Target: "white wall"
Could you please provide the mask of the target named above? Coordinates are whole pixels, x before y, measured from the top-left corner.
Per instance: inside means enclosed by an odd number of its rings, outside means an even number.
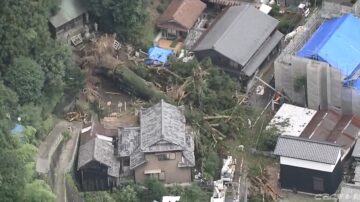
[[[298,159],[286,157],[280,157],[280,164],[285,165],[291,166],[304,168],[309,169],[322,171],[327,172],[332,172],[334,169],[337,163],[340,159],[341,155],[341,153],[339,152],[337,160],[335,164],[334,165],[316,162]]]

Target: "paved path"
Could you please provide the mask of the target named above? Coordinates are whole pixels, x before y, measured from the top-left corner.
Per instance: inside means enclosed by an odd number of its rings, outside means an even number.
[[[82,127],[82,122],[68,122],[64,120],[60,120],[46,138],[40,145],[37,157],[37,163],[36,168],[37,172],[45,174],[54,173],[55,178],[54,183],[52,188],[55,193],[57,197],[58,202],[65,202],[65,192],[64,175],[67,171],[68,166],[74,157],[76,145],[76,141]],[[60,152],[59,158],[55,165],[56,165],[55,170],[50,170],[51,157],[54,153],[56,149],[59,145],[62,139],[62,132],[70,131],[71,138],[64,144]]]
[[[55,175],[55,180],[54,189],[57,197],[57,201],[60,202],[65,202],[65,185],[64,178],[65,174],[68,170],[70,163],[74,160],[74,156],[77,142],[77,139],[81,129],[82,125],[80,122],[71,122],[73,123],[69,123],[72,128],[71,137],[63,146],[61,153],[59,157],[59,161],[57,163],[54,171]]]

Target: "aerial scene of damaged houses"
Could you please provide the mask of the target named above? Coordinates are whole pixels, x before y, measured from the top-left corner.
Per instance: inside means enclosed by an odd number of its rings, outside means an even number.
[[[255,100],[268,99],[264,110],[272,110],[273,117],[266,127],[276,127],[279,133],[274,151],[264,154],[268,158],[276,159],[278,167],[276,185],[269,185],[264,191],[273,193],[275,199],[282,201],[308,201],[317,200],[350,202],[360,201],[360,141],[356,141],[360,133],[360,17],[360,3],[348,4],[335,0],[321,1],[322,6],[314,9],[307,1],[295,0],[261,1],[255,3],[233,0],[172,0],[155,22],[159,32],[154,41],[154,45],[149,51],[145,63],[154,64],[165,64],[170,56],[186,62],[195,58],[200,61],[209,56],[213,63],[231,75],[236,75],[239,81],[245,88],[249,96],[248,102]],[[185,116],[184,107],[171,104],[164,99],[152,106],[140,107],[136,110],[136,119],[133,124],[108,125],[95,119],[82,123],[78,136],[74,165],[78,183],[83,191],[100,191],[109,190],[130,182],[141,183],[148,177],[154,177],[167,186],[176,185],[187,186],[200,181],[201,175],[196,169],[196,160],[193,130]],[[247,201],[246,195],[249,185],[240,182],[242,173],[238,169],[242,161],[231,154],[222,160],[219,179],[214,179],[210,202]],[[83,28],[88,18],[87,11],[72,0],[49,20],[53,36],[57,38],[68,37],[69,30]],[[295,4],[295,11],[302,14],[302,22],[289,33],[283,34],[278,30],[279,20],[269,15],[274,4],[278,4],[282,8]],[[38,158],[37,167],[45,163],[53,151],[48,151]],[[70,41],[74,45],[82,44],[84,34],[73,35]],[[222,9],[216,16],[208,16],[207,9],[214,6]],[[164,196],[163,201],[181,201],[180,196]],[[174,47],[170,42],[178,38],[185,39]],[[36,169],[41,173],[48,173],[49,169]],[[353,168],[352,173],[348,173],[349,161]],[[126,109],[126,103],[122,103],[121,107]],[[239,150],[243,149],[244,145],[239,145]]]

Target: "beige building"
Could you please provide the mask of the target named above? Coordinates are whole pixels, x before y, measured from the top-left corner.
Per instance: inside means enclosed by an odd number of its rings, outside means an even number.
[[[83,128],[80,135],[80,144],[78,157],[77,174],[80,180],[81,190],[88,191],[106,190],[118,186],[122,183],[134,180],[141,183],[148,177],[153,177],[166,184],[187,184],[192,181],[191,177],[192,169],[195,166],[194,143],[190,127],[186,127],[183,107],[174,106],[163,101],[161,102],[149,108],[141,108],[139,117],[140,119],[140,126],[136,127],[121,127],[117,129],[106,129],[100,124],[94,121]]]
[[[186,128],[184,115],[182,107],[177,107],[162,101],[150,108],[140,110],[140,127],[120,128],[117,144],[118,150],[117,154],[120,159],[123,171],[129,170],[134,171],[135,182],[143,182],[146,177],[154,177],[165,183],[187,183],[191,182],[191,168],[195,166],[194,143],[190,128]]]

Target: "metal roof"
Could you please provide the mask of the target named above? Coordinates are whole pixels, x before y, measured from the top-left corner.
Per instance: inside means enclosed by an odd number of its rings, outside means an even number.
[[[299,137],[310,122],[317,112],[316,110],[301,107],[289,104],[284,103],[281,107],[276,113],[272,120],[271,119],[269,126],[267,127],[276,127],[279,131],[281,135],[286,135]]]
[[[292,158],[310,161],[323,163],[335,165],[337,162],[339,154],[341,150],[340,145],[330,143],[301,138],[290,136],[280,136],[278,139],[274,154],[279,156]]]
[[[198,43],[194,50],[197,51],[212,49],[227,57],[243,66],[245,66],[251,58],[262,45],[265,41],[276,28],[279,22],[279,21],[263,13],[251,5],[247,5],[236,6],[228,8],[220,17],[209,29]]]
[[[60,10],[53,16],[51,16],[49,20],[52,25],[56,28],[76,18],[87,11],[87,8],[82,4],[80,0],[62,0],[62,2],[60,6]]]

